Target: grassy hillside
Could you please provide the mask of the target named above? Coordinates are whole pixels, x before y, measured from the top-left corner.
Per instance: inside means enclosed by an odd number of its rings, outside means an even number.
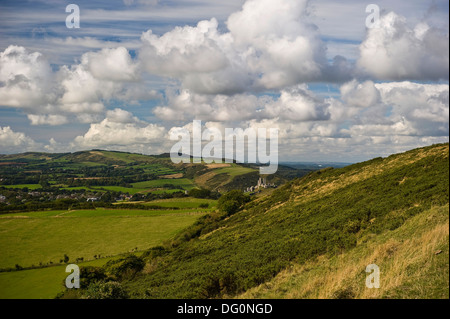
[[[281,272],[273,279],[238,296],[245,299],[286,298],[292,299],[321,298],[449,298],[449,205],[440,207],[434,207],[409,219],[399,228],[374,237],[370,240],[358,242],[355,248],[344,253],[332,256],[322,255],[303,264],[295,263]],[[367,289],[363,284],[368,274],[363,271],[365,267],[374,262],[379,266],[381,271],[380,282],[381,289]]]
[[[197,186],[218,191],[222,193],[235,189],[243,190],[248,187],[256,185],[259,178],[261,177],[259,173],[259,166],[252,164],[238,164],[235,163],[231,164],[192,165],[187,165],[186,170],[186,176],[193,179]],[[277,172],[275,174],[267,176],[267,181],[277,185],[281,185],[294,178],[306,175],[308,173],[312,170],[296,169],[280,165]]]
[[[277,190],[270,196],[259,198],[249,203],[239,212],[230,216],[218,212],[203,218],[173,241],[165,245],[163,253],[149,255],[147,261],[151,270],[121,283],[133,298],[214,298],[239,296],[304,297],[347,298],[373,296],[365,290],[365,267],[373,262],[380,265],[383,285],[373,297],[448,297],[448,230],[449,172],[448,143],[415,150],[338,169],[325,169],[294,181]],[[309,279],[307,272],[314,268]],[[434,256],[437,250],[443,251]]]

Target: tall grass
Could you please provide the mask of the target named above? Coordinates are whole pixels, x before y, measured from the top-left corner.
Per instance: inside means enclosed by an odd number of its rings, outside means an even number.
[[[396,230],[374,237],[366,242],[358,244],[355,248],[342,254],[331,257],[323,255],[304,264],[294,264],[281,272],[272,280],[242,294],[237,298],[255,298],[320,299],[346,297],[365,299],[378,298],[449,298],[448,244],[449,240],[449,224],[448,205],[441,207],[434,207],[414,217]],[[365,273],[366,265],[377,264],[380,268],[380,288],[367,288],[364,283],[369,273]],[[443,251],[436,255],[439,250]]]

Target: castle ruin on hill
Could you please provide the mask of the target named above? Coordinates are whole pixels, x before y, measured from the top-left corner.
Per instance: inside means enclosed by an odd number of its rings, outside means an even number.
[[[278,186],[272,183],[267,183],[267,179],[265,178],[260,177],[258,180],[257,185],[249,187],[244,190],[245,193],[249,193],[260,192],[262,188],[263,189],[271,188],[275,188]]]

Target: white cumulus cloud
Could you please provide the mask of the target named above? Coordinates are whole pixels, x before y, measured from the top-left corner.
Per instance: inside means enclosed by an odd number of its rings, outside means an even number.
[[[337,57],[331,65],[326,58],[326,47],[321,39],[317,27],[307,22],[306,15],[307,1],[289,0],[272,1],[268,0],[248,0],[243,6],[241,10],[230,15],[226,23],[228,30],[222,31],[216,19],[200,21],[196,26],[177,27],[161,36],[156,35],[150,30],[144,33],[141,38],[143,45],[139,52],[139,58],[149,73],[177,79],[181,82],[183,88],[201,94],[225,94],[229,95],[248,91],[285,88],[294,85],[316,80],[337,81],[348,78],[353,69],[344,57]]]
[[[16,153],[30,151],[38,149],[40,145],[31,138],[25,134],[21,132],[14,132],[9,126],[3,127],[0,126],[0,154],[12,153]]]
[[[54,71],[47,60],[38,52],[29,52],[26,48],[17,46],[9,46],[6,50],[0,53],[0,105],[10,107],[22,109],[26,114],[32,125],[59,125],[75,120],[84,123],[105,114],[107,109],[106,105],[115,100],[125,101],[135,104],[139,101],[155,99],[160,97],[156,90],[148,89],[140,77],[141,73],[138,64],[131,57],[128,51],[123,47],[85,53],[81,58],[81,63],[70,66],[65,65]]]
[[[261,95],[257,96],[249,93],[232,95],[208,95],[200,94],[187,90],[183,90],[180,92],[168,92],[167,97],[167,104],[163,106],[159,106],[154,109],[155,115],[166,121],[182,121],[196,119],[215,122],[232,122],[256,119],[266,119],[277,118],[284,120],[299,122],[306,121],[321,121],[330,119],[329,104],[324,100],[319,98],[304,85],[300,85],[280,91],[280,96]]]
[[[11,45],[0,54],[0,104],[6,106],[22,108],[31,108],[37,105],[46,104],[52,97],[52,70],[47,60],[39,52],[30,53],[23,47]]]
[[[166,131],[164,127],[154,124],[146,123],[139,120],[130,113],[121,109],[116,109],[107,113],[107,117],[99,123],[92,123],[88,131],[83,136],[79,136],[74,139],[72,146],[78,149],[91,149],[95,148],[114,149],[121,150],[125,149],[132,150],[138,150],[145,153],[149,153],[162,151],[161,144],[166,141]]]
[[[381,17],[380,22],[380,27],[369,29],[366,39],[360,46],[360,57],[357,64],[361,70],[378,79],[385,80],[436,80],[449,78],[449,36],[447,31],[432,27],[425,23],[420,23],[413,28],[409,27],[405,18],[393,12],[391,12]]]

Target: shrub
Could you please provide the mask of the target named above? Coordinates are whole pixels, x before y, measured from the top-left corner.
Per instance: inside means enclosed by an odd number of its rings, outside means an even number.
[[[206,189],[200,189],[194,188],[188,192],[188,195],[195,198],[205,199],[210,197],[211,193],[211,191]]]
[[[160,246],[156,246],[144,252],[141,257],[144,258],[152,259],[166,255],[168,252],[164,247]]]
[[[116,278],[119,279],[129,278],[132,277],[143,269],[145,265],[145,261],[143,259],[131,254],[123,258],[116,260],[111,260],[105,265],[106,271]]]
[[[205,280],[201,286],[200,291],[200,296],[203,298],[215,298],[220,295],[232,295],[238,290],[235,276],[232,272],[224,271],[214,275],[211,275]]]
[[[87,267],[82,266],[81,268],[80,266],[80,288],[86,288],[92,284],[98,282],[108,280],[108,276],[106,274],[104,269],[99,267],[89,266],[85,266]]]
[[[91,284],[83,294],[82,299],[124,299],[128,298],[126,291],[121,287],[120,283],[113,281],[108,282],[96,282]]]
[[[227,215],[231,215],[235,213],[240,209],[242,205],[250,201],[250,198],[241,191],[237,190],[232,190],[221,197],[218,202],[218,208],[223,211],[227,213]]]

